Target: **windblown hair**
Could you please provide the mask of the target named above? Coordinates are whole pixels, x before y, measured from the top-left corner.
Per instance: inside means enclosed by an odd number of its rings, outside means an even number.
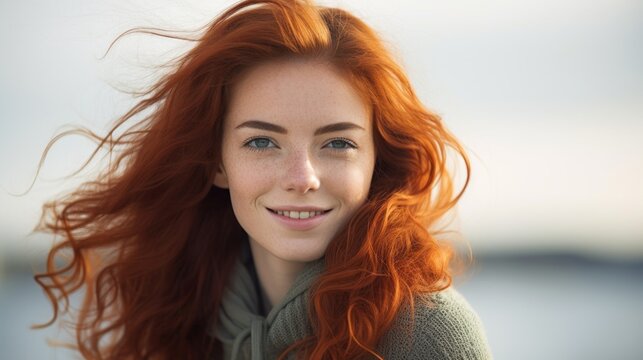
[[[223,126],[230,88],[243,72],[256,65],[273,59],[306,57],[323,60],[339,69],[371,106],[376,154],[376,163],[368,199],[330,243],[325,255],[326,269],[311,289],[308,316],[314,333],[285,349],[280,358],[293,354],[306,359],[358,359],[377,356],[376,347],[405,303],[412,307],[418,295],[443,290],[451,285],[456,252],[451,244],[440,240],[435,225],[455,204],[468,184],[470,168],[466,153],[437,116],[421,104],[404,73],[373,30],[348,12],[296,0],[246,0],[228,9],[205,29],[191,50],[176,61],[172,70],[147,90],[137,104],[117,121],[105,137],[82,131],[98,143],[95,153],[104,148],[115,158],[94,181],[87,182],[69,194],[45,204],[38,229],[62,238],[49,252],[46,272],[34,276],[53,304],[53,318],[44,327],[69,311],[69,295],[78,291],[85,295],[81,308],[72,314],[77,349],[87,359],[199,359],[220,357],[221,344],[208,332],[216,323],[222,295],[245,234],[233,215],[228,191],[213,186],[214,174],[220,163]],[[446,164],[451,152],[465,161],[466,181],[458,192]],[[69,254],[65,263],[58,260]]]

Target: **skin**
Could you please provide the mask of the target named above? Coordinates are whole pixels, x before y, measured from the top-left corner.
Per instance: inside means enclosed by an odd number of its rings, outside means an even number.
[[[337,69],[319,60],[305,59],[287,59],[263,63],[247,71],[232,88],[228,112],[224,121],[221,167],[215,176],[214,185],[229,189],[234,212],[239,222],[248,235],[252,254],[265,301],[268,310],[281,301],[306,263],[319,259],[323,256],[329,243],[365,201],[370,187],[376,157],[374,147],[370,107]],[[283,221],[284,217],[273,210],[311,210],[326,211],[316,219]],[[338,123],[344,124],[333,128],[327,126]]]

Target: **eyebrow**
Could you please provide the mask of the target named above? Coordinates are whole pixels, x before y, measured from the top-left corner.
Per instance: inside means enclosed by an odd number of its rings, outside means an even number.
[[[284,134],[288,133],[287,129],[278,125],[263,121],[257,120],[249,120],[235,127],[235,129],[246,128],[251,128],[269,131]],[[315,136],[327,133],[340,131],[354,129],[358,129],[365,130],[364,128],[356,124],[349,122],[339,122],[323,126],[315,130],[314,134]]]

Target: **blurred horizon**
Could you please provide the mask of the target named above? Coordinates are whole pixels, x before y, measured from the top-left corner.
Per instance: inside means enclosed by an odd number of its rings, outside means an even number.
[[[589,259],[575,255],[533,254],[519,256],[489,255],[480,256],[474,266],[461,276],[455,278],[453,286],[462,293],[481,319],[495,359],[519,359],[523,360],[558,359],[599,360],[609,358],[624,360],[639,360],[643,354],[643,344],[639,340],[643,313],[641,302],[643,295],[643,262],[631,263]],[[60,323],[42,330],[29,330],[30,325],[48,320],[52,314],[51,307],[42,291],[33,280],[31,270],[24,262],[16,262],[17,267],[10,271],[11,275],[4,279],[0,277],[0,317],[4,321],[0,327],[0,346],[5,359],[45,358],[56,359],[77,359],[77,355],[69,350],[47,346],[48,341],[70,340],[69,334],[60,328]],[[75,295],[72,299],[72,307],[81,300]],[[534,339],[538,339],[538,345],[534,346]]]

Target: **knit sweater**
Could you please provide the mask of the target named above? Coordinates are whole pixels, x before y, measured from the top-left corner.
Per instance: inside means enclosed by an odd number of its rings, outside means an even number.
[[[275,359],[287,346],[313,332],[307,320],[307,301],[310,287],[316,278],[323,272],[324,267],[323,258],[308,264],[297,278],[281,303],[275,305],[265,317],[261,315],[262,302],[254,269],[246,253],[236,264],[220,305],[218,324],[210,333],[222,342],[225,360],[252,360]],[[491,359],[492,357],[480,319],[465,299],[453,288],[429,295],[434,306],[430,306],[422,296],[418,296],[412,316],[409,307],[404,307],[398,314],[393,326],[380,341],[376,350],[385,359],[401,360],[406,359]]]

